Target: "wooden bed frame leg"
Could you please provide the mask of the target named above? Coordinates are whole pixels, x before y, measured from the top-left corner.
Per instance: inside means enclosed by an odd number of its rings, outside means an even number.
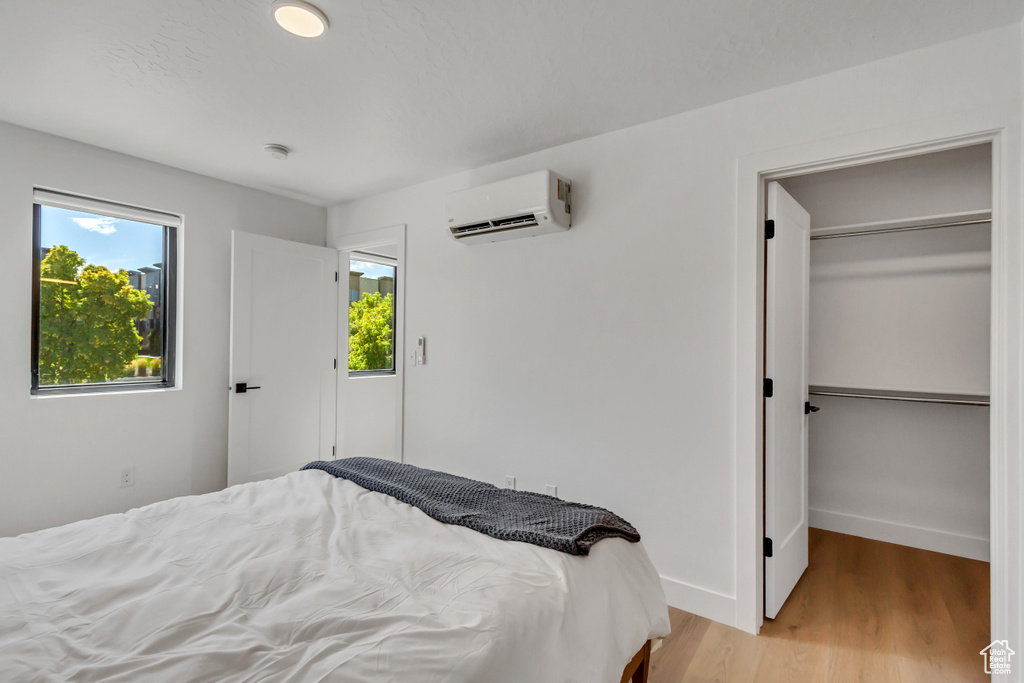
[[[632,659],[625,669],[620,683],[647,683],[649,674],[651,650],[651,642],[649,639]]]

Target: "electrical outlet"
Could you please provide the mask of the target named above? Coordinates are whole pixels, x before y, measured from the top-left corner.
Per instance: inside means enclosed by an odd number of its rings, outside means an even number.
[[[515,490],[516,486],[516,480],[515,476],[511,475],[504,475],[504,487]]]
[[[546,495],[557,498],[558,497],[557,492],[557,485],[545,485],[545,491]]]
[[[134,485],[135,481],[135,476],[134,467],[124,467],[120,473],[120,487],[129,487]]]

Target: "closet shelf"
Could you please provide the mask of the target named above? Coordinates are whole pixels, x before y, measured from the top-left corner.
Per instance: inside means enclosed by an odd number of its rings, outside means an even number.
[[[810,239],[815,240],[912,231],[986,224],[991,222],[992,210],[969,211],[894,220],[818,228],[812,229]]]
[[[990,399],[989,395],[975,394],[966,394],[888,390],[870,389],[847,387],[813,385],[808,388],[808,393],[812,395],[885,400],[980,406],[990,406]]]

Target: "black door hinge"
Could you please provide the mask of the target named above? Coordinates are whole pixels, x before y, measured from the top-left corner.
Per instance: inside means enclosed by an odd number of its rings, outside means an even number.
[[[334,369],[336,370],[338,366],[338,363],[336,357],[334,360]]]
[[[336,271],[335,276],[335,282],[338,282],[339,280],[339,273],[340,272]]]
[[[764,537],[763,550],[764,557],[769,558],[773,557],[773,543],[772,538]]]
[[[765,222],[765,239],[768,240],[773,239],[775,235],[775,221],[772,219],[767,219]]]
[[[763,394],[765,398],[769,398],[773,397],[774,391],[773,380],[769,378],[765,378],[763,388]]]

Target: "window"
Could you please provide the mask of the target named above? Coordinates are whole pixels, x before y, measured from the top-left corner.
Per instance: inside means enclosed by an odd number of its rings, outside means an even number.
[[[176,248],[181,217],[37,188],[34,196],[33,247],[32,394],[73,393],[175,386]]]
[[[348,367],[350,376],[381,374],[394,374],[394,336],[396,263],[394,259],[382,256],[353,252],[350,261],[349,286],[349,348]]]

